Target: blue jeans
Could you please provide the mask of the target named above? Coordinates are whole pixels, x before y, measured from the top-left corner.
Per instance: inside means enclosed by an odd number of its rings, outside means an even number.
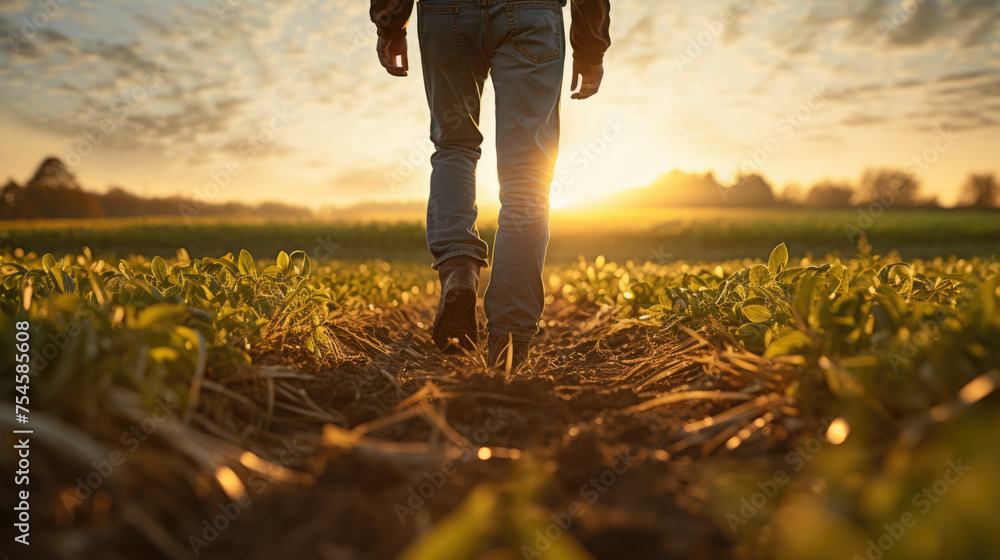
[[[424,0],[417,2],[417,25],[425,88],[431,115],[431,138],[434,148],[427,215],[427,242],[436,266],[448,258],[465,254],[487,264],[488,248],[477,230],[476,167],[481,154],[480,103],[484,82],[491,73],[496,96],[496,143],[501,207],[494,249],[491,277],[484,301],[489,333],[526,341],[535,335],[544,303],[543,265],[549,237],[549,192],[558,151],[560,95],[566,48],[562,7],[558,0],[511,1],[499,0]]]

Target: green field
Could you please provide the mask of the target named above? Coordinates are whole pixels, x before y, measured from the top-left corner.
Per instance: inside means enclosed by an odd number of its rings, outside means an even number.
[[[858,211],[795,209],[771,210],[676,209],[635,212],[620,211],[599,217],[584,211],[554,212],[549,257],[556,261],[575,260],[579,254],[590,260],[600,255],[617,260],[727,259],[759,254],[784,241],[794,256],[852,253],[858,232],[865,232],[877,253],[897,249],[904,258],[929,258],[945,255],[994,255],[1000,252],[1000,212],[892,210],[870,221],[859,218]],[[297,249],[322,258],[371,259],[429,261],[422,225],[417,221],[388,223],[227,221],[211,219],[187,223],[179,219],[136,219],[122,220],[65,220],[45,222],[10,222],[0,225],[0,249],[74,254],[87,245],[94,254],[116,258],[147,254],[171,255],[181,246],[195,257],[214,256],[246,249],[255,254],[275,254],[279,251]],[[496,221],[480,224],[481,235],[492,244]]]
[[[1000,221],[995,213],[890,212],[865,228],[867,236],[850,241],[843,228],[856,212],[684,212],[605,218],[563,213],[554,220],[541,330],[525,368],[515,372],[489,370],[480,351],[441,355],[428,335],[439,293],[419,225],[154,221],[23,223],[5,225],[0,243],[0,335],[16,352],[3,352],[2,426],[17,430],[16,405],[27,408],[32,435],[32,538],[41,553],[55,557],[196,558],[614,559],[618,558],[915,559],[996,557],[995,508],[1000,499],[1000,450],[990,443],[1000,436]],[[3,456],[0,491],[13,495],[14,456]]]

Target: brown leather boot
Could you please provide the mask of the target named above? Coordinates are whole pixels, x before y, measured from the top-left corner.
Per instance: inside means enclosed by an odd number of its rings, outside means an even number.
[[[487,341],[488,342],[487,363],[491,369],[497,369],[506,371],[508,357],[511,361],[510,373],[517,371],[527,358],[531,345],[531,341],[512,340],[507,336],[501,336],[490,334]]]
[[[458,339],[461,346],[471,350],[477,347],[478,335],[478,327],[476,313],[476,307],[481,263],[476,259],[466,256],[457,256],[448,259],[437,265],[441,284],[441,299],[432,330],[432,338],[440,350],[458,350],[449,339]]]

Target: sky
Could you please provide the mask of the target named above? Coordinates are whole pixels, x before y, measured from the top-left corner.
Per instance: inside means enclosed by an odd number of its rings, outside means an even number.
[[[430,169],[429,126],[415,33],[410,38],[410,76],[389,77],[374,57],[375,35],[364,0],[251,1],[0,0],[0,179],[27,180],[44,157],[54,155],[68,162],[85,188],[101,191],[118,184],[143,195],[180,195],[220,202],[273,200],[316,207],[374,200],[426,199]],[[569,63],[564,82],[561,152],[552,197],[555,208],[647,184],[666,171],[713,172],[724,182],[741,172],[764,174],[779,190],[790,183],[806,186],[825,178],[856,181],[866,167],[906,168],[919,176],[926,192],[949,204],[969,172],[1000,172],[1000,0],[735,0],[713,1],[614,0],[603,89],[589,100],[569,100]],[[491,88],[487,86],[483,106],[484,152],[479,175],[481,201],[497,200]]]

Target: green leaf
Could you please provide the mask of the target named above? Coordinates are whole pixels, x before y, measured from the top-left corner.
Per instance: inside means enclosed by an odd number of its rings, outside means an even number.
[[[278,256],[276,260],[276,266],[281,269],[282,272],[287,271],[290,263],[290,259],[288,254],[284,251],[280,251]]]
[[[754,264],[749,271],[749,279],[752,285],[762,285],[767,283],[770,279],[770,272],[766,266],[759,264]]]
[[[308,256],[304,251],[296,250],[290,256],[290,263],[294,263],[297,257],[301,256],[302,260],[301,267],[295,264],[294,268],[297,275],[308,277],[311,271],[311,264]]]
[[[463,560],[478,557],[488,543],[494,526],[498,507],[498,496],[492,485],[482,484],[472,489],[461,505],[437,523],[426,533],[405,549],[398,559],[402,560]]]
[[[159,290],[141,278],[133,278],[128,282],[132,285],[138,286],[140,288],[152,297],[159,302],[163,302],[165,298]]]
[[[91,286],[91,290],[99,305],[103,306],[111,301],[110,296],[107,290],[104,282],[101,277],[96,274],[93,270],[88,269],[87,271]]]
[[[312,267],[311,260],[307,254],[303,253],[302,270],[301,275],[307,278],[310,276]]]
[[[42,264],[44,271],[48,273],[57,268],[57,263],[53,256],[50,253],[46,253],[43,257]]]
[[[786,244],[782,243],[775,247],[770,255],[767,267],[771,275],[776,275],[784,269],[788,262],[788,253]]]
[[[70,294],[75,292],[75,283],[71,276],[61,269],[54,272],[57,282],[64,293]]]
[[[877,275],[880,282],[885,283],[891,283],[891,276],[895,268],[899,267],[907,269],[907,274],[909,271],[910,265],[906,263],[893,263],[883,267],[879,270]]]
[[[808,272],[808,269],[799,267],[787,268],[779,273],[776,278],[777,282],[792,283],[799,277]]]
[[[904,298],[890,286],[882,284],[876,290],[876,299],[885,309],[890,320],[895,328],[903,325],[906,317],[910,313],[910,309]]]
[[[774,357],[788,355],[800,354],[813,348],[813,342],[803,331],[793,330],[770,344],[764,353],[764,357]]]
[[[279,267],[272,265],[267,267],[261,272],[261,276],[269,277],[273,278],[278,279],[282,276],[283,272]]]
[[[4,263],[0,268],[0,275],[8,276],[12,276],[18,274],[22,274],[27,272],[27,268],[16,263]]]
[[[129,266],[125,260],[120,260],[118,266],[119,271],[128,279],[134,278],[135,274],[133,270]]]
[[[155,361],[160,362],[164,362],[175,361],[180,357],[180,353],[174,348],[167,346],[156,346],[149,349],[149,357]]]
[[[139,329],[155,327],[159,328],[181,324],[188,314],[187,308],[181,305],[164,303],[158,303],[145,308],[139,312],[136,320],[136,324],[132,327]]]
[[[747,319],[753,322],[758,323],[764,322],[770,320],[772,316],[768,308],[762,305],[747,305],[742,308],[742,312]]]
[[[164,281],[168,275],[166,262],[161,256],[155,256],[151,262],[151,271],[155,279],[159,282]]]
[[[682,281],[682,285],[693,291],[696,291],[703,287],[707,287],[707,285],[700,277],[685,273]]]
[[[799,283],[795,296],[794,307],[796,313],[803,323],[808,323],[810,312],[814,298],[814,293],[817,282],[820,275],[814,272],[810,272],[808,276]]]
[[[238,261],[238,265],[240,273],[255,278],[257,277],[257,273],[254,261],[252,257],[248,251],[244,249],[241,249]]]
[[[236,264],[228,257],[225,257],[217,259],[208,258],[208,262],[211,264],[216,264],[221,266],[230,273],[234,276],[239,276],[240,271]]]
[[[745,300],[748,295],[747,290],[745,286],[741,284],[737,284],[734,289],[734,293],[738,294],[741,300]]]
[[[756,323],[745,323],[736,330],[736,336],[743,342],[747,349],[753,352],[764,352],[764,334],[766,327]]]
[[[318,342],[321,346],[325,347],[329,347],[333,344],[328,332],[326,328],[322,326],[316,326],[314,336],[316,342]]]

